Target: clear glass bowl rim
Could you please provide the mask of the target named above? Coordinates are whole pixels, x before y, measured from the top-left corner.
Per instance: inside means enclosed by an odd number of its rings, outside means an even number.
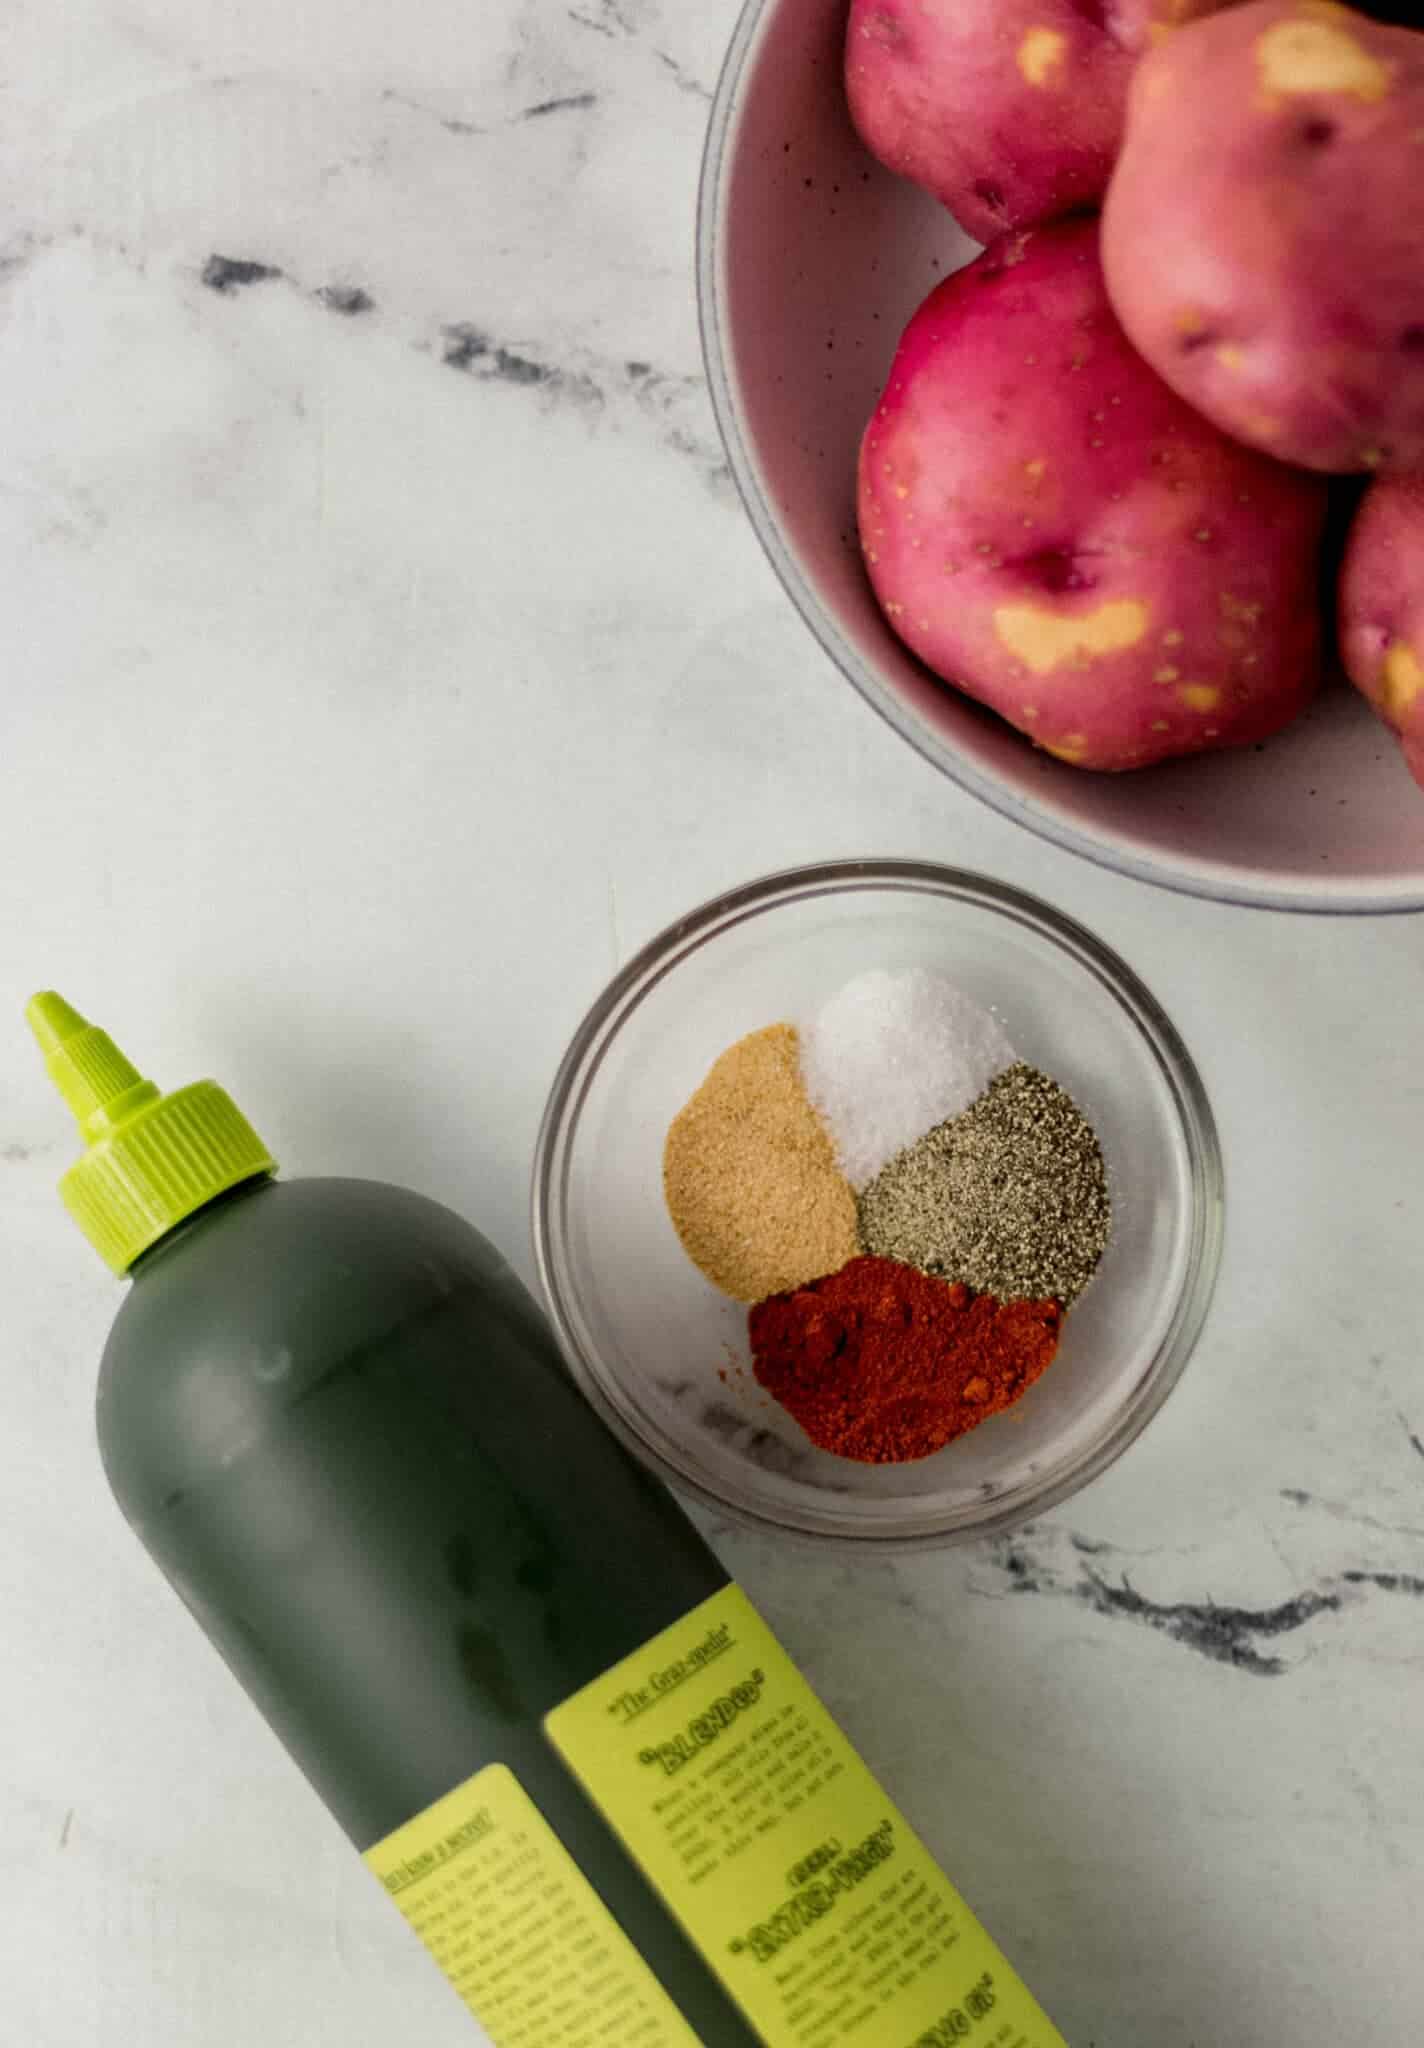
[[[645,946],[612,980],[578,1026],[553,1081],[535,1148],[531,1200],[533,1250],[540,1286],[561,1351],[581,1391],[628,1449],[659,1478],[703,1506],[748,1527],[865,1554],[923,1550],[980,1538],[1018,1527],[1077,1492],[1119,1459],[1157,1414],[1180,1378],[1201,1334],[1215,1289],[1224,1231],[1225,1177],[1219,1135],[1203,1082],[1183,1041],[1155,998],[1124,961],[1083,926],[1035,896],[969,871],[910,859],[841,860],[781,871],[722,893],[674,922]],[[562,1217],[568,1203],[572,1156],[584,1104],[611,1047],[639,1005],[685,960],[747,920],[804,899],[870,891],[939,894],[1010,919],[1053,944],[1105,988],[1143,1039],[1167,1085],[1182,1132],[1190,1175],[1189,1243],[1186,1267],[1170,1321],[1132,1396],[1111,1423],[1071,1466],[1057,1468],[1042,1483],[933,1527],[918,1521],[903,1531],[869,1532],[827,1509],[792,1522],[708,1486],[692,1461],[652,1440],[610,1395],[581,1316]]]
[[[928,727],[858,654],[828,614],[784,540],[777,517],[765,493],[741,422],[723,331],[722,214],[727,156],[743,80],[763,22],[779,0],[745,0],[728,48],[711,109],[701,169],[697,214],[696,277],[702,352],[715,417],[736,487],[757,537],[786,594],[821,648],[869,706],[933,767],[996,812],[1063,849],[1122,875],[1176,892],[1241,907],[1317,915],[1385,916],[1424,911],[1424,895],[1414,883],[1367,888],[1358,884],[1255,882],[1206,861],[1174,863],[1087,833],[1036,804],[964,757]]]

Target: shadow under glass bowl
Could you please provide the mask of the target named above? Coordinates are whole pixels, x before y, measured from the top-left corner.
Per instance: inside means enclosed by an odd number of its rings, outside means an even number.
[[[1177,1382],[1200,1332],[1215,1284],[1223,1225],[1223,1166],[1212,1113],[1190,1056],[1157,1003],[1127,967],[1087,932],[1039,901],[960,870],[876,860],[808,868],[754,882],[695,911],[657,938],[610,985],[577,1032],[552,1088],[534,1161],[533,1226],[538,1273],[561,1348],[582,1390],[627,1445],[665,1481],[750,1525],[860,1548],[917,1548],[967,1539],[1016,1525],[1070,1495],[1113,1463],[1136,1438]],[[1112,1239],[1100,1270],[1068,1318],[1058,1359],[1017,1405],[925,1461],[890,1467],[860,1465],[817,1450],[751,1374],[745,1311],[709,1285],[684,1254],[663,1201],[662,1154],[667,1127],[720,1052],[750,1030],[804,1014],[868,967],[937,969],[999,1014],[1019,1055],[1060,1080],[1096,1126],[1108,1164],[1114,1211]]]
[[[1118,776],[1076,771],[1035,750],[1009,727],[936,679],[893,636],[873,599],[856,544],[854,489],[858,443],[881,392],[902,329],[931,287],[977,252],[941,206],[873,161],[850,126],[841,74],[847,0],[749,0],[733,38],[711,115],[699,212],[698,291],[708,380],[731,468],[754,526],[791,600],[840,671],[905,740],[958,785],[1052,842],[1128,875],[1225,902],[1283,909],[1356,914],[1424,910],[1424,803],[1392,738],[1357,695],[1337,678],[1302,719],[1265,746]]]

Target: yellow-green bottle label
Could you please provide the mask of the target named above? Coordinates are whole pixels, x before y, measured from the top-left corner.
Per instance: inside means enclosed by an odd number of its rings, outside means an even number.
[[[510,1769],[498,1764],[485,1769],[366,1853],[365,1859],[497,2048],[699,2048],[697,2038]]]
[[[740,1590],[731,1586],[554,1711],[545,1722],[550,1739],[769,2048],[1066,2048],[1065,2042],[947,1880]]]

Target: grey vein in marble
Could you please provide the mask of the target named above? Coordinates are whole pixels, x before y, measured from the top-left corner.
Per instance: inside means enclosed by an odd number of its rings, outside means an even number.
[[[386,89],[380,97],[386,104],[399,106],[435,122],[447,133],[462,137],[489,137],[497,127],[513,127],[559,115],[589,112],[599,107],[601,95],[593,89],[585,89],[548,96],[518,109],[491,126],[487,124],[443,113],[425,101],[392,89]]]
[[[1254,1677],[1281,1677],[1294,1668],[1284,1658],[1266,1651],[1262,1645],[1302,1630],[1321,1617],[1340,1613],[1371,1592],[1424,1598],[1424,1578],[1414,1573],[1382,1569],[1347,1568],[1284,1600],[1261,1608],[1209,1600],[1156,1600],[1142,1593],[1123,1571],[1115,1581],[1091,1563],[1079,1562],[1071,1574],[1053,1563],[1042,1547],[1060,1533],[1078,1558],[1111,1556],[1114,1546],[1032,1525],[1012,1536],[995,1539],[988,1547],[989,1560],[1008,1583],[996,1588],[972,1587],[979,1597],[1042,1595],[1072,1601],[1105,1618],[1135,1622],[1212,1661]]]
[[[596,92],[589,90],[548,99],[524,108],[515,118],[519,121],[526,121],[545,118],[558,114],[591,110],[599,104],[599,96]]]
[[[1345,1602],[1341,1593],[1308,1591],[1269,1608],[1255,1609],[1209,1602],[1156,1602],[1140,1594],[1124,1576],[1118,1584],[1111,1584],[1090,1569],[1085,1569],[1084,1582],[1072,1589],[1073,1595],[1101,1615],[1140,1622],[1205,1657],[1257,1676],[1282,1676],[1289,1668],[1282,1658],[1262,1654],[1256,1643],[1298,1630],[1321,1614],[1338,1612]]]
[[[1390,1593],[1398,1593],[1416,1597],[1424,1597],[1424,1576],[1384,1571],[1370,1571],[1352,1570],[1344,1572],[1342,1576],[1346,1584],[1362,1586]]]
[[[712,89],[694,76],[674,57],[668,52],[659,49],[654,52],[657,61],[665,69],[682,92],[709,102],[713,96]]]
[[[331,310],[346,317],[355,317],[375,310],[376,301],[362,286],[352,286],[328,285],[319,289],[315,296]]]
[[[443,115],[433,107],[404,93],[388,88],[380,95],[384,103],[403,107],[407,110],[437,123],[445,132],[462,137],[486,136],[490,131],[486,126],[458,117]]]
[[[230,296],[241,288],[282,278],[284,274],[280,268],[256,260],[235,258],[213,252],[208,258],[201,274],[203,284],[217,293]]]
[[[644,11],[633,6],[630,0],[592,0],[593,10],[571,7],[567,9],[568,18],[579,26],[608,37],[637,35],[644,24]]]
[[[616,364],[590,355],[580,363],[555,363],[497,341],[476,323],[458,322],[443,329],[441,360],[447,366],[483,380],[536,389],[554,401],[563,401],[587,413],[600,413],[613,401],[631,398],[636,409],[656,427],[664,447],[697,462],[708,484],[717,490],[731,482],[729,469],[712,434],[700,434],[677,416],[683,406],[704,393],[701,379],[665,373],[636,358]]]
[[[278,280],[290,282],[285,271],[278,266],[254,259],[235,258],[213,253],[207,260],[201,273],[201,281],[209,289],[225,297],[231,297],[246,288]],[[376,310],[376,300],[360,285],[330,284],[317,289],[313,295],[330,310],[346,317],[355,317]]]
[[[1330,1518],[1388,1535],[1400,1535],[1424,1541],[1424,1524],[1390,1521],[1364,1512],[1346,1503],[1319,1496],[1299,1488],[1280,1489],[1280,1497],[1299,1509],[1320,1513]]]
[[[575,373],[499,343],[473,323],[461,322],[445,327],[441,359],[445,365],[481,379],[543,389],[562,395],[582,406],[602,407],[605,395],[594,380],[583,373]]]
[[[616,360],[581,351],[575,359],[558,361],[542,356],[532,345],[499,338],[476,321],[460,320],[442,324],[435,348],[441,363],[482,383],[504,385],[539,395],[546,404],[563,405],[592,418],[619,404],[630,407],[653,428],[662,447],[694,462],[714,494],[730,488],[730,472],[708,414],[703,379],[664,371],[649,361],[635,358]],[[232,300],[251,287],[281,283],[301,292],[308,288],[280,266],[253,256],[239,257],[213,252],[200,271],[201,282],[216,295]],[[378,311],[377,298],[362,284],[328,284],[309,293],[331,312],[349,318]],[[432,344],[420,338],[413,345],[428,350]],[[701,419],[687,417],[694,409]]]

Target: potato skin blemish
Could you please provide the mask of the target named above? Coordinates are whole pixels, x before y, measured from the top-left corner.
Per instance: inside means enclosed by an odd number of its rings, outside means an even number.
[[[1272,109],[1287,95],[1335,92],[1349,95],[1367,104],[1376,104],[1389,94],[1394,67],[1369,53],[1344,26],[1325,19],[1279,21],[1259,37],[1255,50],[1263,105]]]
[[[1221,700],[1221,691],[1217,686],[1201,683],[1186,683],[1177,690],[1177,697],[1188,709],[1205,714],[1217,709]]]
[[[1041,88],[1048,84],[1053,73],[1060,67],[1067,48],[1067,38],[1062,32],[1043,26],[1029,28],[1020,43],[1016,54],[1019,71],[1031,86]]]
[[[996,606],[992,619],[999,642],[1037,674],[1045,674],[1078,656],[1094,659],[1133,647],[1146,635],[1149,622],[1149,608],[1139,599],[1110,600],[1089,613],[1072,614],[1029,603]]]
[[[1424,686],[1424,668],[1414,650],[1407,642],[1396,640],[1387,651],[1381,672],[1380,689],[1380,704],[1385,716],[1394,724],[1401,725]]]

